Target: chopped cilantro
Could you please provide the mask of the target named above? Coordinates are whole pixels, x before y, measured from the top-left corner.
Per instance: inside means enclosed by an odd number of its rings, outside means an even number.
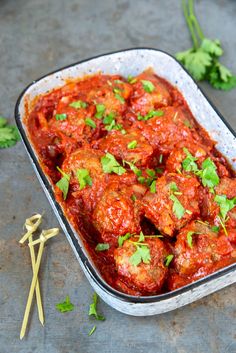
[[[150,186],[150,191],[151,193],[155,193],[156,191],[156,180],[153,180]]]
[[[70,301],[70,300],[69,296],[66,296],[66,298],[64,302],[56,304],[56,309],[62,313],[72,311],[74,310],[74,306]]]
[[[146,169],[146,172],[150,177],[155,178],[156,173],[155,172],[154,170],[150,169]]]
[[[138,143],[136,142],[138,141],[134,140],[132,141],[129,143],[128,143],[127,147],[129,148],[127,149],[132,149],[136,148]]]
[[[177,192],[179,190],[175,182],[171,182],[169,185],[169,189],[173,192]]]
[[[131,195],[131,197],[132,201],[136,201],[137,200],[137,196],[136,198],[135,194]]]
[[[96,247],[95,248],[96,251],[104,251],[109,249],[110,247],[111,246],[107,243],[98,243]]]
[[[57,168],[59,171],[63,176],[56,184],[57,187],[62,191],[64,200],[66,200],[69,188],[70,176],[71,175],[64,173],[58,166]]]
[[[211,229],[212,231],[218,233],[220,228],[219,226],[212,226]]]
[[[155,87],[151,81],[145,80],[141,80],[144,90],[148,93],[152,93],[154,91]]]
[[[55,117],[57,121],[62,121],[66,119],[67,118],[67,114],[56,114]]]
[[[86,169],[78,169],[76,173],[78,181],[80,185],[80,190],[81,190],[87,185],[92,186],[92,179],[89,174],[89,171]]]
[[[142,172],[141,170],[136,167],[134,163],[126,161],[124,161],[122,162],[128,164],[130,168],[134,173],[135,174],[138,176],[141,176]]]
[[[105,317],[97,313],[97,307],[98,299],[98,295],[95,293],[94,292],[93,299],[93,303],[90,304],[89,311],[89,316],[94,316],[97,320],[104,321],[105,319]]]
[[[126,169],[121,166],[117,161],[113,155],[109,153],[108,153],[103,157],[101,158],[101,162],[104,173],[112,173],[112,172],[116,174],[121,175],[125,173],[126,171]]]
[[[115,93],[115,98],[121,102],[123,105],[125,103],[125,99],[118,93]]]
[[[135,244],[136,248],[136,250],[132,255],[129,260],[129,261],[133,266],[137,266],[142,262],[146,264],[149,264],[151,259],[150,252],[150,250],[148,246],[146,245]]]
[[[89,331],[88,336],[90,336],[94,333],[96,329],[96,325],[94,325],[92,329]]]
[[[140,120],[146,121],[156,116],[159,117],[163,116],[164,114],[165,113],[161,110],[152,110],[150,111],[144,116],[143,116],[139,114],[137,119],[140,121],[142,121]]]
[[[219,178],[217,173],[217,169],[213,161],[210,158],[206,158],[202,164],[202,170],[200,174],[203,186],[208,186],[206,187],[212,188],[219,184]]]
[[[96,107],[96,112],[95,117],[99,119],[100,119],[102,118],[104,114],[106,109],[105,105],[101,104],[97,104]]]
[[[176,196],[172,194],[168,197],[173,201],[173,208],[172,208],[174,213],[178,219],[180,219],[184,216],[185,210],[185,209],[180,202]]]
[[[192,235],[196,232],[192,231],[189,231],[187,234],[187,242],[190,248],[194,247],[193,246],[192,241]]]
[[[114,121],[115,117],[115,113],[112,112],[110,113],[104,117],[103,122],[105,124],[110,124]]]
[[[85,120],[85,124],[88,126],[93,127],[91,128],[96,128],[96,123],[90,118],[86,118]]]
[[[127,80],[130,84],[133,84],[137,82],[137,79],[132,76],[133,75],[128,75]]]
[[[78,101],[75,101],[69,104],[69,106],[74,108],[76,109],[85,108],[87,107],[87,103],[80,100],[76,100]]]
[[[119,247],[121,247],[125,241],[129,239],[132,235],[133,234],[127,233],[123,236],[119,236],[118,239],[118,243]]]
[[[165,266],[168,267],[173,259],[174,257],[174,255],[172,254],[170,254],[166,256],[165,261]]]
[[[233,199],[229,199],[225,196],[227,195],[216,195],[214,200],[215,200],[220,207],[220,214],[224,222],[226,219],[227,213],[233,208],[236,206],[236,197],[232,198]]]
[[[183,160],[182,165],[183,169],[188,172],[196,172],[198,171],[198,167],[196,163],[194,162],[198,159],[192,155],[187,148],[184,147],[183,150],[186,155],[186,158]]]

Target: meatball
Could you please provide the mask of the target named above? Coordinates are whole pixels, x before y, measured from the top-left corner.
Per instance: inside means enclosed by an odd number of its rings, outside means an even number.
[[[200,141],[200,137],[194,128],[191,128],[185,124],[186,118],[186,113],[183,107],[169,107],[165,108],[162,108],[163,116],[156,116],[146,121],[141,121],[136,123],[137,128],[139,128],[142,135],[148,140],[151,145],[161,153],[168,155],[172,151],[176,144],[183,140],[188,141]]]
[[[98,151],[88,148],[84,148],[76,151],[66,158],[62,166],[62,170],[66,173],[71,175],[70,179],[70,183],[72,190],[72,195],[75,197],[80,199],[83,206],[85,210],[89,211],[93,210],[97,202],[100,198],[106,186],[108,176],[104,174],[100,160],[103,155],[102,151]],[[91,179],[91,182],[84,185],[82,189],[78,179],[78,170],[86,170],[88,174]]]
[[[114,254],[114,258],[118,274],[120,278],[119,281],[125,282],[127,286],[135,290],[144,295],[147,294],[154,294],[160,292],[167,275],[167,268],[164,263],[166,256],[169,254],[165,245],[160,239],[156,238],[145,238],[144,246],[149,249],[150,253],[150,257],[149,261],[145,261],[148,263],[141,262],[137,265],[132,264],[130,260],[132,256],[137,250],[137,246],[132,242],[137,242],[138,237],[133,237],[124,242],[122,246],[115,249]]]
[[[118,182],[113,182],[108,185],[97,205],[93,213],[92,220],[95,228],[100,232],[101,236],[104,241],[112,241],[114,240],[117,244],[117,238],[119,235],[123,235],[127,233],[134,233],[140,231],[140,221],[139,210],[132,198],[134,191],[134,187],[129,187],[125,184],[121,184]]]
[[[108,152],[112,154],[119,160],[125,160],[129,162],[134,162],[138,166],[147,166],[153,156],[153,149],[146,139],[135,131],[131,131],[124,135],[118,131],[114,131],[109,134],[104,138],[97,141],[93,146],[105,152]]]
[[[180,277],[185,284],[190,283],[215,271],[215,270],[233,262],[233,259],[230,254],[233,253],[233,248],[228,238],[225,234],[213,232],[213,231],[209,225],[198,221],[194,221],[181,230],[177,237],[175,245],[174,274],[170,276],[169,287],[172,290],[177,288],[181,282]]]
[[[131,107],[133,111],[142,115],[146,115],[149,111],[154,110],[159,107],[170,105],[172,103],[172,99],[167,87],[166,83],[155,75],[152,71],[147,71],[136,77],[137,81],[133,85],[133,92],[130,98]],[[145,84],[149,84],[152,89],[148,90],[148,86],[145,90]]]
[[[226,195],[226,197],[230,199],[234,197],[236,197],[236,178],[232,178],[225,177],[221,178],[219,185],[216,186],[215,190],[217,194],[222,195]]]
[[[199,187],[200,185],[198,181],[195,177],[189,177],[182,175],[173,173],[169,173],[159,178],[156,182],[156,189],[155,193],[149,192],[146,193],[142,201],[142,208],[145,215],[160,231],[167,235],[172,236],[174,235],[175,230],[178,230],[195,217],[199,215]]]

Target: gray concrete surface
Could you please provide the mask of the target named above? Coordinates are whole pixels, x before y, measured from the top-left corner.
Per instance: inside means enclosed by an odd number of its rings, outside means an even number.
[[[236,335],[235,286],[229,287],[184,308],[159,316],[144,318],[128,317],[110,308],[104,303],[100,303],[100,309],[106,317],[106,321],[95,323],[88,315],[88,308],[93,292],[82,272],[63,234],[52,240],[46,248],[40,275],[41,280],[46,320],[45,328],[40,326],[35,308],[31,317],[29,334],[24,341],[19,341],[19,333],[31,276],[29,250],[18,245],[24,219],[34,212],[45,212],[44,228],[59,225],[33,171],[22,144],[18,143],[16,147],[0,151],[0,343],[0,353],[70,353],[106,353],[110,352],[119,353],[209,353],[236,353]],[[163,49],[173,54],[190,46],[190,41],[180,7],[180,0],[117,1],[73,0],[0,0],[0,114],[8,118],[13,122],[14,105],[21,90],[34,79],[52,70],[79,60],[102,53],[129,47],[148,46]],[[206,34],[210,37],[221,39],[225,48],[224,62],[236,73],[235,53],[236,45],[235,27],[236,1],[231,0],[198,0],[196,4],[198,16]],[[226,93],[212,89],[206,84],[201,84],[205,91],[232,126],[236,129],[236,117],[235,106],[236,90]],[[55,310],[55,304],[63,299],[68,294],[76,307],[75,311],[62,315]],[[90,338],[86,333],[97,323],[97,330]]]

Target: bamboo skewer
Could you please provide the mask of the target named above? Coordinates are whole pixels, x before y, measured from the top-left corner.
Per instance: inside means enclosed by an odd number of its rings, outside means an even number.
[[[32,301],[38,277],[38,274],[40,266],[42,256],[45,242],[50,238],[58,234],[60,229],[56,228],[55,228],[47,230],[43,230],[38,240],[31,242],[28,243],[29,247],[33,247],[35,243],[40,243],[39,249],[36,262],[34,268],[33,277],[32,279],[28,297],[25,311],[21,329],[20,334],[20,340],[21,338],[22,340],[25,335],[26,330],[28,322]],[[25,235],[23,238],[27,239],[29,236],[29,234],[26,238]]]
[[[38,214],[37,214],[27,219],[26,218],[25,227],[27,230],[27,231],[24,236],[20,239],[19,243],[23,244],[29,237],[32,233],[36,231],[39,225],[41,224],[42,220],[42,215]],[[37,221],[34,223],[35,219]]]
[[[44,314],[42,304],[40,289],[38,278],[37,279],[35,291],[36,293],[36,299],[37,303],[38,313],[39,320],[44,327]],[[34,275],[35,269],[35,263],[36,261],[35,256],[35,252],[34,247],[32,244],[33,239],[32,234],[29,237],[29,245],[31,260],[33,273]]]

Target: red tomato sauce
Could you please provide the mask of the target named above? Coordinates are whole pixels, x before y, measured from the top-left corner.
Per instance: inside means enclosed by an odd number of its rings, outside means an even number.
[[[215,144],[204,129],[194,119],[183,97],[177,89],[148,69],[137,77],[127,78],[117,75],[108,75],[98,74],[69,82],[62,87],[35,98],[31,109],[26,115],[25,119],[32,144],[36,150],[43,170],[50,179],[54,189],[56,199],[62,206],[66,216],[80,235],[105,280],[113,287],[123,292],[134,295],[151,295],[170,291],[190,283],[234,262],[236,258],[236,178],[225,158],[215,148]]]

